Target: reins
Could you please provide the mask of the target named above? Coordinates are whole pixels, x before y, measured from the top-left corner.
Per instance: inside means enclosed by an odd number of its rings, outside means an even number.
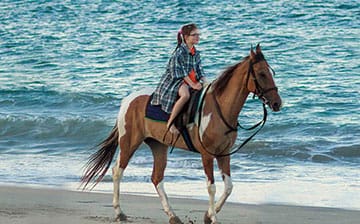
[[[246,139],[238,146],[233,147],[230,151],[230,153],[224,154],[222,154],[222,152],[218,154],[213,153],[206,149],[203,142],[200,137],[200,133],[198,136],[199,136],[199,141],[204,150],[209,154],[215,157],[223,157],[230,156],[236,153],[244,147],[265,125],[267,118],[267,110],[264,103],[262,104],[263,108],[263,118],[261,121],[249,128],[246,128],[242,126],[238,123],[236,128],[233,127],[227,122],[222,113],[218,103],[215,97],[214,96],[214,101],[218,112],[220,117],[223,122],[229,129],[229,131],[225,132],[225,136],[226,135],[232,132],[237,132],[239,127],[242,129],[250,131],[260,126],[261,127],[257,130],[251,135]],[[199,114],[199,129],[200,131],[201,121],[201,114]],[[203,104],[203,99],[201,102],[201,112]]]
[[[215,96],[215,94],[212,94],[214,102],[215,102],[215,107],[217,111],[218,114],[223,122],[227,127],[229,130],[224,134],[226,135],[230,133],[238,130],[237,127],[230,126],[232,125],[228,123],[224,116],[222,112],[219,104]],[[237,124],[239,124],[238,122]]]
[[[225,154],[222,154],[223,152],[216,154],[208,151],[204,145],[200,137],[200,132],[199,135],[199,141],[204,150],[209,154],[215,157],[223,157],[232,155],[236,153],[246,145],[264,126],[266,122],[267,118],[267,111],[266,106],[264,102],[262,103],[263,109],[263,119],[256,124],[249,128],[246,128],[240,125],[239,121],[235,127],[228,123],[224,116],[222,112],[219,104],[214,94],[212,92],[214,103],[215,101],[215,106],[216,110],[222,121],[229,130],[225,132],[225,136],[232,132],[237,132],[239,127],[244,130],[248,130],[249,131],[254,129],[260,126],[261,127],[246,139],[236,148],[236,146],[231,149],[229,153]],[[248,83],[249,78],[251,74],[252,75],[255,83],[256,89],[259,93],[258,98],[263,99],[264,94],[271,91],[277,91],[277,87],[270,88],[265,90],[263,90],[257,81],[253,68],[253,65],[259,62],[259,61],[253,63],[249,61],[249,67],[247,77],[246,86]],[[205,97],[201,100],[200,107],[200,111],[202,111]],[[201,113],[199,113],[199,129],[200,131],[201,121]],[[208,90],[211,84],[207,88],[205,94]]]

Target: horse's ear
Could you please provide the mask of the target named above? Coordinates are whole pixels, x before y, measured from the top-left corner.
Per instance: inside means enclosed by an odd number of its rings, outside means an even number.
[[[255,59],[255,53],[253,49],[253,46],[251,45],[250,53],[250,57],[251,59]]]
[[[259,42],[256,47],[256,54],[260,54],[261,53],[261,49],[260,44]]]

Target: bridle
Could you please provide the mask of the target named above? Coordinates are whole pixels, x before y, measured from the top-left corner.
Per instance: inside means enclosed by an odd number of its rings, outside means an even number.
[[[265,60],[263,59],[261,59],[254,62],[250,61],[249,62],[249,66],[247,76],[246,84],[248,87],[250,76],[251,76],[255,84],[255,89],[254,96],[255,98],[255,94],[260,99],[266,104],[270,102],[265,98],[265,94],[271,91],[278,91],[278,89],[276,86],[266,89],[262,88],[257,79],[256,76],[253,66],[258,63],[262,61],[265,61],[265,62],[274,75],[275,77],[275,72]]]
[[[212,93],[213,98],[215,105],[216,110],[222,121],[229,130],[224,133],[225,136],[232,132],[237,132],[239,127],[245,130],[252,130],[260,126],[260,128],[256,130],[253,134],[246,139],[238,146],[231,149],[229,153],[223,154],[222,153],[216,154],[208,151],[204,145],[200,137],[200,132],[199,135],[199,141],[201,145],[205,150],[206,152],[215,157],[226,157],[238,152],[245,145],[262,129],[266,122],[267,118],[267,111],[265,105],[269,103],[265,96],[265,94],[271,91],[278,91],[278,88],[276,86],[271,88],[265,89],[261,87],[256,78],[256,75],[253,66],[258,63],[265,59],[262,59],[255,62],[249,61],[249,66],[246,81],[246,86],[248,86],[249,80],[251,76],[255,84],[255,88],[254,97],[258,95],[258,98],[262,100],[263,112],[263,119],[256,124],[249,128],[246,128],[240,125],[238,121],[236,127],[233,127],[225,118],[222,112],[219,104],[216,98],[215,94]],[[200,112],[203,108],[204,97],[201,101],[200,106]],[[200,131],[201,121],[201,112],[198,121]],[[210,83],[205,91],[205,95],[211,85]],[[267,64],[272,71],[275,76],[275,71]]]

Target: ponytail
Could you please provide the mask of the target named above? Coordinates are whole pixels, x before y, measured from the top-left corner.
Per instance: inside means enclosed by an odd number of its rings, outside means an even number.
[[[185,42],[184,38],[183,40],[182,28],[178,31],[177,36],[177,45],[174,51],[175,52],[179,47],[182,43],[184,41]]]

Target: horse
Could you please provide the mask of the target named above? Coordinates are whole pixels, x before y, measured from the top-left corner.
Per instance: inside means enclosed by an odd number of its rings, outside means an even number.
[[[207,188],[209,196],[209,206],[204,217],[204,223],[209,224],[218,223],[217,216],[232,191],[233,186],[230,169],[230,154],[237,137],[237,120],[243,106],[249,94],[253,92],[260,100],[275,112],[280,111],[281,107],[281,100],[273,78],[273,70],[267,62],[261,50],[259,43],[255,50],[251,47],[250,54],[237,64],[230,66],[216,79],[211,83],[203,97],[203,105],[197,113],[198,118],[189,130],[193,144],[201,155],[202,163],[207,182]],[[164,173],[167,163],[168,146],[172,146],[180,149],[189,150],[184,140],[180,138],[175,143],[173,134],[166,129],[166,122],[162,123],[145,118],[145,108],[152,92],[146,91],[139,91],[130,94],[122,100],[116,123],[108,137],[100,144],[98,151],[91,155],[81,180],[85,190],[92,181],[94,186],[101,181],[110,167],[119,145],[120,152],[115,164],[112,168],[113,188],[113,205],[116,215],[116,220],[121,221],[127,220],[127,217],[120,207],[119,196],[120,181],[127,166],[134,153],[144,141],[150,148],[154,159],[151,180],[157,192],[164,210],[168,217],[170,224],[178,224],[183,223],[170,206],[164,186]],[[214,180],[214,160],[216,160],[224,183],[224,191],[218,201],[215,202],[216,187]]]

